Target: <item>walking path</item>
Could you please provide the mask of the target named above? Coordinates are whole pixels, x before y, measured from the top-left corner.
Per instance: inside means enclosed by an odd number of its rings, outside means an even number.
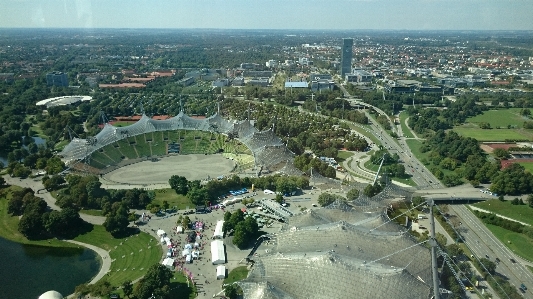
[[[527,226],[531,226],[530,224],[516,220],[516,219],[511,218],[498,214],[495,213],[487,210],[483,209],[470,205],[468,205],[468,207],[474,210],[476,210],[482,212],[496,215],[498,217],[508,220],[520,223],[521,224]]]
[[[93,284],[95,283],[102,278],[109,272],[111,265],[111,259],[108,251],[90,244],[72,240],[64,240],[64,241],[82,246],[94,251],[100,256],[102,261],[101,265],[100,270],[96,276],[89,282],[89,284]]]

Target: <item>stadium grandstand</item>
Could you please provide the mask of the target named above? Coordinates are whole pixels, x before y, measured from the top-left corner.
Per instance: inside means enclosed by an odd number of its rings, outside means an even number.
[[[365,212],[345,204],[337,202],[324,208],[309,210],[291,217],[278,233],[269,235],[270,239],[265,246],[265,254],[256,254],[249,257],[253,265],[247,278],[237,283],[242,288],[245,299],[318,298],[430,298],[432,293],[431,260],[430,251],[423,243],[419,243],[402,227],[390,221],[382,208],[377,208],[372,212]]]
[[[36,103],[37,106],[46,106],[46,108],[48,108],[58,106],[63,106],[86,101],[92,101],[92,97],[90,96],[63,96],[59,97],[49,98]]]
[[[216,114],[208,118],[200,119],[192,118],[182,112],[176,116],[161,120],[152,119],[143,114],[139,120],[133,124],[125,127],[116,127],[107,122],[96,136],[85,139],[75,138],[59,153],[66,165],[72,168],[81,161],[97,169],[102,169],[119,163],[124,159],[139,159],[165,155],[170,153],[191,154],[211,154],[223,152],[233,148],[235,154],[250,154],[254,159],[254,165],[268,169],[275,165],[292,163],[295,155],[290,151],[274,133],[273,130],[259,131],[247,120],[238,122],[231,122]],[[238,140],[242,147],[235,143],[227,142],[234,139]],[[284,167],[291,172],[295,172],[293,167]]]

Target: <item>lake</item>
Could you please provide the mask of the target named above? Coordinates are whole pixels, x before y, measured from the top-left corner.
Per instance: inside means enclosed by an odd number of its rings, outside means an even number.
[[[100,268],[100,263],[96,253],[84,248],[58,248],[24,245],[0,238],[0,295],[2,299],[36,298],[46,291],[53,290],[60,292],[65,297],[74,292],[75,286],[88,282],[97,274]]]

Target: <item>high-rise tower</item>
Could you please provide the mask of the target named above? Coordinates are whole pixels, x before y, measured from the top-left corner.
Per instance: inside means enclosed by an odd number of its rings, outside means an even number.
[[[343,41],[342,51],[341,58],[341,69],[340,73],[343,80],[346,73],[351,73],[352,48],[353,44],[353,39],[349,38],[344,38]]]

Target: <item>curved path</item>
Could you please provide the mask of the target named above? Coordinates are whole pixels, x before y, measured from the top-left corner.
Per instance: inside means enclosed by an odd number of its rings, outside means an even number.
[[[85,247],[96,252],[101,258],[102,262],[101,265],[100,270],[97,274],[89,283],[89,284],[93,284],[95,283],[102,278],[109,272],[111,264],[111,259],[108,251],[90,244],[85,243],[72,240],[64,240],[64,241]]]

